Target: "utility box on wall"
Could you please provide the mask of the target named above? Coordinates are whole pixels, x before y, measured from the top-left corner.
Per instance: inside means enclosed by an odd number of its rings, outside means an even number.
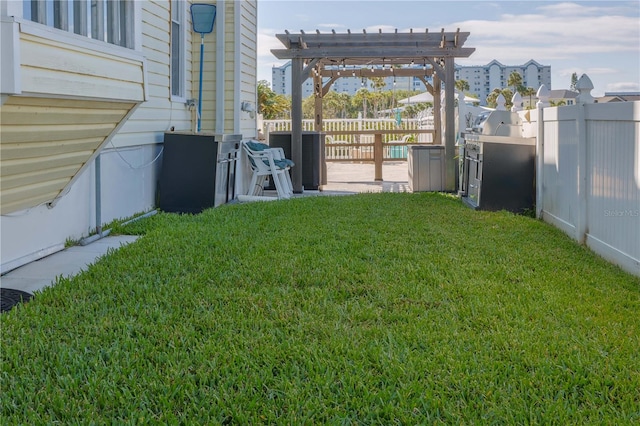
[[[410,191],[414,192],[433,191],[443,191],[445,188],[445,147],[442,145],[409,145],[407,158],[408,164],[408,183]]]

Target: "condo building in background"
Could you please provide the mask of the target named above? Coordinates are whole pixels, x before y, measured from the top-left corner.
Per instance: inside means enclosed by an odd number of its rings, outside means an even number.
[[[542,65],[532,59],[523,65],[503,65],[495,59],[488,64],[480,66],[456,66],[454,75],[456,80],[465,80],[469,83],[469,88],[468,92],[477,96],[480,101],[481,105],[485,105],[487,96],[496,88],[503,89],[509,87],[508,84],[509,75],[516,70],[522,77],[522,85],[536,90],[543,84],[550,90],[552,89],[551,82],[551,67],[547,65]]]
[[[468,93],[477,96],[481,105],[485,105],[487,96],[496,88],[503,89],[508,87],[509,76],[514,70],[522,76],[522,84],[526,87],[530,87],[536,90],[544,83],[551,90],[551,67],[547,65],[542,65],[533,60],[521,65],[503,65],[496,59],[487,64],[479,66],[455,66],[455,80],[467,80],[469,87]],[[272,66],[272,90],[278,94],[291,95],[291,61],[279,66]],[[332,91],[354,95],[361,87],[373,92],[372,80],[352,76],[337,79],[331,87]],[[415,77],[386,77],[384,86],[381,90],[386,91],[395,89],[399,90],[424,91],[425,87],[421,80]],[[307,79],[303,84],[303,99],[313,94],[313,79]],[[345,71],[350,73],[348,66]]]
[[[338,67],[341,71],[346,73],[348,77],[343,77],[336,80],[332,85],[330,90],[340,93],[346,93],[353,96],[357,91],[364,88],[370,91],[374,91],[372,80],[348,75],[353,71],[348,65],[346,68]],[[280,66],[272,66],[272,89],[275,93],[288,96],[291,96],[291,63],[290,61]],[[415,77],[394,77],[390,76],[383,79],[385,84],[380,90],[387,91],[395,89],[399,90],[418,91],[425,91],[425,86],[421,80]],[[305,98],[313,94],[313,80],[309,78],[304,81],[302,88],[302,96]],[[323,80],[328,82],[328,77]]]

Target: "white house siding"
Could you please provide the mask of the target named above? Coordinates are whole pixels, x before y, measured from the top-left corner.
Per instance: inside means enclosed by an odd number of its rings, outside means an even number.
[[[234,127],[234,120],[237,102],[236,87],[236,80],[239,76],[238,67],[236,63],[236,49],[237,45],[234,39],[235,33],[236,17],[235,10],[239,3],[232,1],[224,1],[226,7],[224,16],[225,22],[225,48],[224,55],[225,59],[224,88],[225,92],[224,101],[224,133],[233,133]]]
[[[37,36],[25,33],[21,34],[21,57],[22,93],[50,94],[59,97],[65,96],[74,97],[87,97],[114,100],[131,100],[140,102],[144,100],[143,73],[143,62],[139,59],[130,59],[117,55],[93,51],[86,47],[81,47],[48,39],[44,33]]]

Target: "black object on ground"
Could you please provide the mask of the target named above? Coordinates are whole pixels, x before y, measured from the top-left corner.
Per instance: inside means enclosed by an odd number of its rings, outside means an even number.
[[[33,295],[29,293],[20,290],[4,288],[0,288],[0,312],[4,312],[8,311],[16,305],[22,302],[26,302],[31,299]]]

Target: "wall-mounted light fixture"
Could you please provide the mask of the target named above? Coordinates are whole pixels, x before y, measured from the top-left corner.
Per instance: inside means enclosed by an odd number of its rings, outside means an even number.
[[[241,111],[248,112],[252,120],[255,116],[255,108],[254,104],[248,101],[242,101],[241,104]]]

